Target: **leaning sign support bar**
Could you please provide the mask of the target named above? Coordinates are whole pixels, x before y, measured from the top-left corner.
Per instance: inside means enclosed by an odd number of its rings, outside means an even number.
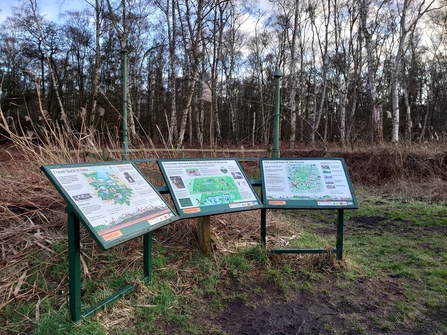
[[[143,235],[144,261],[144,279],[150,280],[151,274],[151,231],[172,222],[179,218],[160,194],[144,176],[132,162],[115,162],[113,163],[85,163],[61,165],[48,165],[40,167],[67,203],[68,227],[70,315],[73,321],[77,321],[83,316],[90,316],[103,309],[124,295],[134,290],[134,285],[129,285],[81,314],[80,238],[80,221],[100,247],[105,250],[139,236]]]
[[[336,246],[333,250],[341,261],[343,252],[343,226],[345,209],[357,209],[358,205],[345,163],[342,158],[292,159],[260,159],[260,164],[262,184],[262,195],[264,208],[277,209],[338,209]],[[318,253],[325,252],[325,249],[272,249],[272,253]],[[263,245],[265,245],[266,227],[265,220],[262,220],[261,233]]]

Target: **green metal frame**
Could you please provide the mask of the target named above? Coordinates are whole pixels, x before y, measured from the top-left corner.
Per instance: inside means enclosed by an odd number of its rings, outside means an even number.
[[[336,247],[331,250],[337,254],[337,258],[342,261],[343,257],[343,251],[344,229],[344,209],[338,209],[337,227],[336,240]],[[327,252],[327,250],[322,248],[314,248],[310,249],[271,249],[270,252],[277,254],[314,254]],[[267,236],[266,227],[266,213],[267,209],[261,209],[261,242],[264,248],[266,245],[266,234]]]
[[[76,322],[84,317],[90,317],[103,310],[116,301],[135,290],[135,284],[131,284],[83,311],[81,309],[82,302],[81,289],[80,238],[80,225],[81,220],[78,216],[76,208],[72,206],[71,202],[67,201],[66,211],[68,215],[68,247],[69,269],[69,307],[71,319]],[[150,284],[152,277],[152,233],[148,232],[143,235],[143,254],[144,259],[142,280]],[[333,210],[338,210],[336,241],[336,247],[331,250],[337,254],[338,259],[342,261],[343,255],[344,223],[344,209],[350,208],[329,208]],[[313,254],[326,252],[328,250],[316,248],[317,249],[271,249],[270,252],[278,254]],[[259,208],[250,208],[252,209],[261,209],[261,244],[265,249],[267,232],[266,225],[268,207],[263,206]],[[263,184],[262,180],[249,180],[249,184],[253,187],[261,187],[261,193]],[[161,194],[173,192],[166,186],[159,186],[155,189]],[[282,207],[280,206],[273,209],[299,209],[301,208]],[[141,162],[150,161],[154,161],[153,159],[147,160],[140,160]],[[215,214],[222,214],[225,212],[220,212]],[[321,208],[326,210],[327,208]]]
[[[78,321],[84,317],[90,317],[101,311],[126,295],[135,290],[136,284],[130,284],[122,289],[87,309],[83,313],[81,310],[81,277],[80,254],[80,223],[79,219],[74,212],[70,205],[66,209],[68,216],[68,248],[69,270],[69,304],[70,316],[72,321]],[[152,233],[150,232],[143,235],[143,245],[144,263],[143,267],[144,273],[142,280],[147,282],[151,282],[152,276]]]

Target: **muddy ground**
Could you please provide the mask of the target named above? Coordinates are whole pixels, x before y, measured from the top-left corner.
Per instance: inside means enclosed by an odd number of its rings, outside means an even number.
[[[441,309],[432,309],[428,312],[419,314],[409,321],[402,323],[389,316],[399,315],[398,302],[404,300],[404,288],[406,279],[389,277],[381,280],[358,279],[347,289],[336,286],[337,275],[329,273],[317,280],[313,279],[308,288],[303,289],[303,278],[297,279],[298,288],[282,291],[260,272],[252,275],[252,282],[242,284],[236,280],[222,284],[222,289],[230,294],[238,292],[245,298],[227,302],[223,313],[217,315],[208,311],[206,303],[198,307],[194,315],[194,323],[201,329],[208,329],[204,334],[212,334],[247,335],[343,334],[382,334],[409,335],[440,334],[438,329],[445,329],[447,313],[447,306]],[[445,201],[446,187],[446,155],[444,151],[436,152],[427,150],[411,151],[384,148],[372,150],[323,152],[319,150],[283,151],[280,157],[320,157],[320,155],[345,158],[350,176],[354,183],[388,191],[409,192],[416,198],[434,201]],[[351,218],[345,225],[345,237],[354,231],[378,234],[387,232],[416,238],[420,234],[438,233],[447,236],[447,227],[438,227],[422,228],[390,222],[385,223],[386,218],[378,215],[369,217],[361,216]],[[322,225],[315,230],[319,233],[335,236],[335,226]],[[256,285],[262,287],[262,295],[248,292]],[[414,187],[413,181],[419,182],[426,180],[425,186],[420,189]]]
[[[405,279],[390,277],[382,280],[358,279],[347,289],[335,284],[339,278],[336,273],[329,273],[306,284],[306,279],[298,278],[297,289],[289,288],[282,290],[261,271],[251,272],[251,278],[242,282],[234,278],[230,278],[220,284],[219,288],[229,296],[244,296],[227,301],[221,312],[216,313],[208,307],[211,302],[206,300],[197,303],[192,313],[192,322],[206,334],[247,335],[344,334],[419,334],[438,334],[439,325],[446,325],[447,306],[441,309],[431,309],[429,313],[416,315],[412,320],[402,325],[389,320],[389,316],[400,314],[395,301],[403,299]],[[434,151],[420,150],[418,152],[385,148],[353,151],[336,149],[330,150],[312,149],[306,148],[282,152],[281,157],[343,157],[347,164],[352,181],[357,184],[381,188],[385,190],[401,188],[404,193],[406,183],[401,180],[428,180],[423,191],[413,189],[414,197],[427,198],[434,201],[444,201],[447,193],[446,154],[441,150]],[[383,224],[385,218],[379,215],[368,217],[356,216],[346,222],[345,237],[353,231],[390,232],[414,236],[421,234],[420,228],[408,226],[403,230],[403,225]],[[11,150],[10,144],[3,144],[0,150],[0,161],[3,166],[7,165],[12,156],[5,149]],[[316,230],[321,234],[335,235],[335,227],[322,225]],[[172,324],[161,324],[167,333],[180,334]],[[447,227],[431,227],[438,232],[447,236]],[[253,290],[254,286],[262,288],[257,291]],[[245,156],[251,157],[248,151]]]
[[[404,300],[404,285],[412,285],[404,278],[390,276],[386,279],[378,280],[360,278],[353,281],[348,288],[336,284],[341,278],[334,273],[326,273],[318,279],[313,278],[306,282],[306,277],[297,278],[297,289],[289,288],[284,291],[267,279],[262,272],[252,274],[251,280],[242,284],[237,280],[230,280],[220,286],[229,295],[237,293],[245,296],[228,302],[224,308],[224,312],[220,314],[209,312],[206,307],[208,302],[201,304],[193,315],[194,323],[201,329],[207,329],[204,334],[220,334],[245,335],[345,334],[375,334],[416,335],[441,334],[438,329],[445,329],[447,310],[447,306],[441,309],[432,309],[428,312],[418,314],[413,320],[402,323],[391,318],[400,314],[398,301]],[[346,222],[345,235],[355,231],[377,233],[391,232],[415,237],[422,233],[438,233],[447,236],[447,227],[432,227],[424,232],[415,227],[410,227],[400,224],[383,224],[384,218],[379,216],[355,217]],[[334,236],[336,227],[326,224],[317,229],[318,233]],[[262,294],[252,293],[255,286],[261,287]],[[283,254],[277,257],[288,257]]]

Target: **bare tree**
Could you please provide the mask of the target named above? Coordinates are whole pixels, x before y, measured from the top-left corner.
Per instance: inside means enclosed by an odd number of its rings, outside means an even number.
[[[184,3],[184,13],[178,3],[177,7],[177,11],[180,17],[184,18],[181,28],[185,55],[189,56],[192,70],[188,77],[186,102],[182,112],[178,138],[176,145],[180,148],[183,142],[187,123],[188,114],[191,108],[192,99],[195,91],[200,61],[200,50],[202,35],[202,25],[204,0],[193,1],[185,0]]]
[[[290,58],[288,62],[288,84],[289,88],[288,107],[290,110],[290,123],[289,146],[290,150],[294,148],[296,139],[297,111],[297,68],[297,46],[298,42],[302,37],[301,24],[302,9],[304,3],[297,1],[284,0],[277,3],[280,8],[278,15],[278,20],[280,25],[280,29],[286,33],[287,44]],[[300,58],[303,59],[303,52],[300,52]]]
[[[171,106],[170,105],[171,110],[169,124],[167,145],[172,146],[177,136],[177,129],[178,125],[177,116],[176,84],[177,75],[176,72],[176,49],[177,31],[176,8],[176,0],[166,0],[165,4],[162,0],[157,0],[156,4],[165,16],[166,22],[167,36],[169,48],[169,87]]]
[[[229,26],[225,34],[223,42],[222,65],[225,78],[224,82],[226,94],[225,98],[226,104],[229,109],[230,135],[231,140],[236,143],[238,139],[237,128],[237,118],[239,113],[237,108],[238,98],[235,86],[237,83],[237,79],[235,76],[236,69],[238,61],[241,57],[243,48],[246,42],[246,35],[241,30],[242,25],[247,21],[242,12],[240,12],[236,6],[230,6],[229,11]]]
[[[361,0],[360,5],[360,10],[361,30],[365,43],[367,62],[367,84],[369,91],[370,104],[372,109],[373,131],[373,140],[377,143],[381,143],[383,140],[383,134],[382,117],[380,112],[380,108],[378,108],[378,103],[375,79],[375,60],[373,52],[373,47],[372,43],[374,26],[370,26],[368,19],[370,12],[371,0]],[[384,4],[382,3],[379,8]],[[375,19],[374,22],[378,22]]]
[[[270,136],[268,129],[268,117],[266,109],[266,93],[264,88],[266,84],[266,80],[265,58],[267,57],[268,47],[272,36],[270,32],[266,30],[262,23],[265,13],[263,12],[258,12],[257,14],[254,32],[254,35],[250,41],[249,44],[252,54],[251,54],[254,76],[256,80],[257,96],[257,102],[258,108],[254,111],[253,124],[253,129],[260,129],[261,131],[262,143],[268,144]],[[260,125],[256,127],[256,121],[259,114]]]
[[[393,120],[392,135],[392,143],[396,145],[399,141],[400,112],[399,105],[399,79],[401,74],[403,57],[407,49],[408,38],[414,30],[420,19],[429,11],[435,0],[431,0],[427,1],[423,0],[403,0],[403,2],[397,2],[397,14],[399,19],[398,40],[398,46],[393,61],[393,66],[391,74],[391,95]]]
[[[129,29],[128,26],[129,23],[127,18],[128,14],[127,7],[126,8],[127,2],[132,0],[121,0],[120,6],[121,8],[121,23],[118,19],[111,4],[110,0],[107,0],[108,9],[109,11],[110,19],[116,31],[120,43],[121,51],[127,53]],[[129,132],[131,143],[135,140],[137,135],[136,132],[134,115],[130,98],[128,81],[126,81],[126,86],[122,89],[126,90],[126,94],[128,98],[128,101],[125,101],[127,109]],[[129,73],[129,68],[127,65],[124,71],[126,71],[127,78]]]
[[[355,29],[358,24],[359,17],[357,1],[341,1],[333,0],[334,24],[334,33],[335,53],[332,58],[332,62],[335,69],[335,77],[334,84],[336,92],[338,111],[338,118],[339,122],[338,126],[339,138],[341,145],[345,146],[351,137],[351,132],[355,115],[358,96],[358,83],[360,80],[360,70],[361,55],[359,39],[360,33]]]
[[[43,44],[43,47],[50,74],[56,97],[60,111],[60,118],[68,134],[72,134],[72,131],[68,117],[64,109],[64,106],[61,99],[59,92],[55,74],[47,47],[46,40],[43,32],[42,25],[42,21],[38,14],[38,8],[36,0],[30,0],[30,8],[33,20],[33,22],[37,27],[38,32],[41,40]]]
[[[317,3],[314,3],[309,6],[309,17],[313,28],[312,33],[318,41],[317,46],[319,48],[321,59],[321,86],[319,106],[317,108],[316,97],[316,91],[314,95],[315,102],[314,109],[311,120],[311,125],[310,142],[315,145],[315,139],[324,109],[326,98],[327,88],[328,82],[327,78],[328,56],[329,32],[329,28],[331,12],[330,0],[326,1],[328,3],[322,2],[322,14],[319,18],[323,20],[323,31],[321,31],[316,22],[316,15]],[[315,90],[317,86],[316,80],[314,80]],[[323,38],[321,38],[320,34],[323,34]],[[315,41],[313,41],[314,46]]]

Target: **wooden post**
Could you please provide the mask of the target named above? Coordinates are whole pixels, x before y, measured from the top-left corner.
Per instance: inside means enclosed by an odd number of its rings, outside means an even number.
[[[199,217],[198,220],[198,228],[197,232],[198,236],[198,242],[199,246],[202,251],[206,256],[210,256],[211,254],[211,247],[210,226],[210,216],[205,216],[203,217]]]

